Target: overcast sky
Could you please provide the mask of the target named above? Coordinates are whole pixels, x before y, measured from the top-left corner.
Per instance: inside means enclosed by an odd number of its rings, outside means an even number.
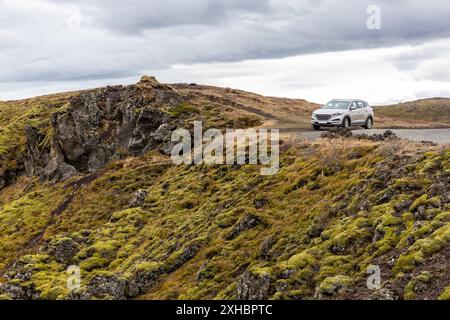
[[[155,75],[161,82],[192,82],[239,88],[267,95],[301,98],[322,103],[333,98],[356,97],[365,99],[374,104],[381,104],[427,97],[441,96],[450,97],[450,1],[446,0],[237,0],[41,0],[0,0],[0,100],[17,99],[54,92],[117,84],[135,83],[142,74]],[[377,22],[373,5],[380,9],[380,29],[369,29],[366,22]]]

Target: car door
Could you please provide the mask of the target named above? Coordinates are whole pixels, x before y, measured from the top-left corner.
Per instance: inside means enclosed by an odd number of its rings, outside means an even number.
[[[358,106],[356,102],[357,101],[353,101],[350,106],[350,113],[351,123],[357,123],[358,121]]]
[[[357,101],[357,119],[358,123],[364,123],[365,121],[365,104],[361,101]]]

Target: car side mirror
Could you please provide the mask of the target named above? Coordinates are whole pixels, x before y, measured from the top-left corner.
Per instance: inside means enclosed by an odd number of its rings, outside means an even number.
[[[349,110],[356,110],[356,107],[354,106],[350,106]]]

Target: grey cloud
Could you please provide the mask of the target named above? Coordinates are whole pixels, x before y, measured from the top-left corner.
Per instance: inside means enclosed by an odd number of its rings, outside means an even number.
[[[450,2],[446,0],[431,0],[426,2],[418,0],[389,1],[385,0],[324,0],[320,1],[304,0],[167,0],[163,1],[121,0],[98,0],[94,2],[86,0],[5,0],[0,2],[0,82],[47,81],[77,81],[97,79],[117,79],[136,75],[157,69],[169,68],[176,64],[185,64],[272,58],[331,51],[381,47],[424,42],[439,38],[450,37]],[[382,30],[371,31],[366,28],[367,6],[378,3],[382,10]],[[417,55],[402,62],[402,58],[392,58],[399,68],[413,68],[428,56]]]
[[[195,24],[204,25],[215,25],[220,24],[228,20],[234,20],[234,17],[240,17],[250,14],[256,14],[270,10],[267,0],[217,0],[213,1],[209,0],[198,0],[194,1],[178,0],[153,1],[131,0],[126,1],[120,0],[98,0],[94,2],[86,0],[62,0],[66,3],[79,6],[85,14],[91,17],[93,21],[97,22],[98,26],[115,32],[132,33],[138,33],[144,30],[149,29]],[[61,1],[51,0],[56,3],[61,3]]]
[[[450,82],[450,76],[449,72],[450,68],[450,58],[446,53],[450,51],[450,41],[439,41],[437,42],[430,42],[420,46],[414,46],[395,55],[388,56],[387,61],[391,62],[396,68],[407,74],[409,74],[418,81],[429,80],[441,82]]]
[[[411,48],[408,52],[405,52],[388,57],[387,60],[393,63],[394,66],[401,70],[413,70],[417,68],[422,62],[438,57],[441,53],[434,50],[427,50]]]

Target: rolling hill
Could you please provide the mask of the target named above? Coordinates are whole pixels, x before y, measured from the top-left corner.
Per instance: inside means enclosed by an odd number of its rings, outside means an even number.
[[[290,141],[280,143],[280,172],[271,176],[260,176],[260,165],[174,165],[170,159],[170,131],[180,127],[192,129],[193,120],[202,120],[205,128],[293,127],[307,128],[310,111],[318,106],[305,101],[265,97],[233,89],[184,84],[163,84],[150,77],[143,77],[139,83],[127,86],[116,86],[0,103],[0,299],[11,299],[450,299],[450,151],[448,147],[405,141],[388,134],[375,142],[368,137],[324,138],[314,143]],[[367,288],[368,270],[380,270],[380,286]],[[67,286],[74,269],[80,272],[78,286]]]
[[[393,105],[375,107],[375,111],[378,119],[384,127],[399,128],[399,127],[406,128],[427,128],[431,127],[440,128],[448,128],[450,125],[450,99],[444,98],[432,98],[430,99],[425,99]]]
[[[219,101],[225,105],[229,106],[236,110],[240,110],[258,116],[262,119],[262,127],[268,127],[290,129],[310,129],[310,114],[321,105],[309,102],[305,100],[284,98],[268,97],[235,89],[198,85],[186,85],[180,84],[175,86],[187,94],[199,97],[203,96],[214,101]],[[376,121],[375,128],[450,128],[450,99],[440,98],[432,98],[392,105],[384,106],[374,106]]]

